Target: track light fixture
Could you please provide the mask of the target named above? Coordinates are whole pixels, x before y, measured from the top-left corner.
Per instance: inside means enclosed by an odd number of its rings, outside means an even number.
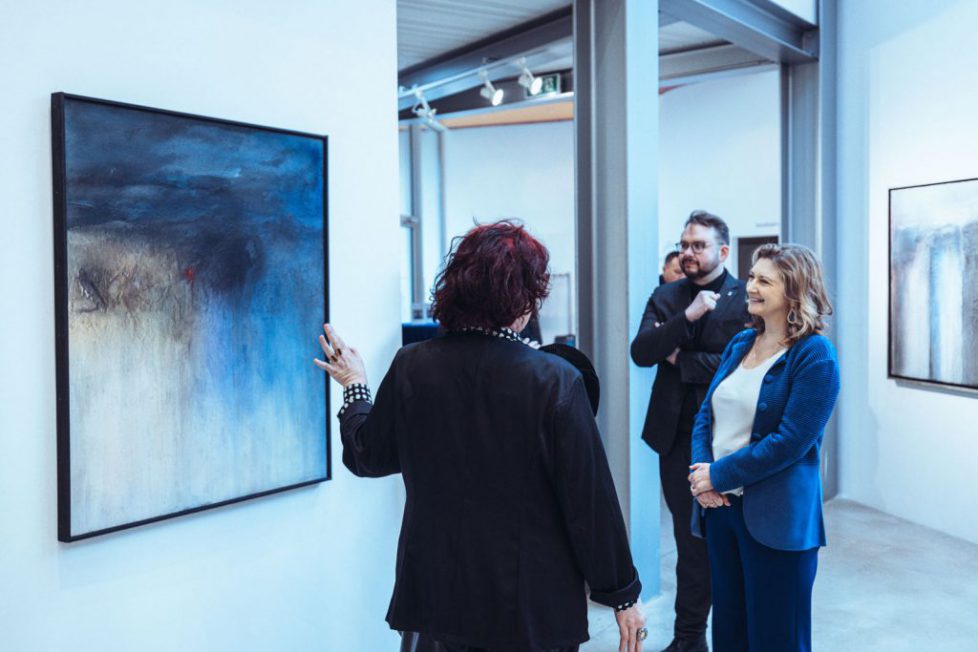
[[[521,73],[518,79],[518,83],[525,88],[528,95],[534,96],[539,94],[542,88],[542,79],[534,75],[527,66],[525,57],[521,57],[514,63],[521,69]]]
[[[427,101],[421,89],[414,89],[414,94],[417,100],[412,110],[415,115],[423,121],[428,126],[436,131],[447,131],[446,127],[435,119],[437,109],[432,108]]]
[[[497,89],[488,78],[488,72],[484,68],[480,72],[480,77],[483,82],[483,86],[480,91],[480,95],[491,102],[492,106],[496,106],[500,105],[503,99],[504,93],[503,89]]]

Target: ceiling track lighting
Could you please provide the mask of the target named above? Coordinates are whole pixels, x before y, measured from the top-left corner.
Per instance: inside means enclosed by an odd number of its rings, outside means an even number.
[[[535,98],[543,93],[545,82],[544,77],[537,76],[528,68],[526,56],[494,60],[484,59],[481,67],[475,70],[471,69],[449,77],[420,86],[398,86],[399,106],[404,107],[408,98],[415,98],[411,111],[421,122],[438,131],[445,131],[449,129],[436,119],[437,110],[431,107],[423,92],[442,87],[449,83],[452,87],[452,92],[447,93],[442,90],[434,91],[440,97],[473,88],[464,80],[476,73],[481,81],[478,93],[494,107],[501,106],[505,96],[505,90],[494,85],[490,78],[490,71],[494,71],[497,78],[506,67],[515,66],[520,72],[516,82],[525,89],[525,98]],[[546,76],[547,95],[560,94],[559,74],[547,74]]]
[[[485,69],[481,69],[479,74],[483,82],[483,86],[480,90],[480,95],[484,98],[490,101],[492,106],[498,106],[502,103],[504,92],[502,89],[496,89],[488,77],[488,73]]]
[[[535,96],[541,93],[542,87],[542,79],[534,75],[527,66],[525,57],[521,57],[515,61],[516,66],[520,68],[521,73],[518,79],[519,85],[526,89],[527,96]]]

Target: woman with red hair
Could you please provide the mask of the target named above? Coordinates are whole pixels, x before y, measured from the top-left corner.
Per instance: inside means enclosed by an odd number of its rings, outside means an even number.
[[[356,476],[378,477],[401,472],[406,489],[406,504],[398,548],[395,585],[386,622],[403,633],[402,650],[433,652],[569,652],[588,638],[586,584],[592,600],[616,608],[622,651],[639,652],[647,632],[638,602],[641,585],[631,559],[621,511],[581,373],[563,358],[530,348],[516,336],[549,292],[548,251],[518,224],[505,221],[475,227],[456,241],[435,286],[433,312],[445,336],[400,348],[372,402],[361,357],[327,325],[320,340],[326,359],[315,362],[344,387],[344,404],[339,414],[344,463]]]

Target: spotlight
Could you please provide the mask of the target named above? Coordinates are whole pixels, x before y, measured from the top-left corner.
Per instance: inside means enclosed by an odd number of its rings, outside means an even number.
[[[421,89],[415,89],[414,92],[417,101],[412,109],[413,113],[425,122],[432,129],[440,132],[447,131],[446,127],[435,119],[437,109],[432,108],[427,101]]]
[[[525,88],[528,95],[533,96],[538,95],[542,88],[542,79],[534,75],[527,66],[525,58],[521,58],[516,61],[516,65],[521,69],[521,73],[518,79],[518,83]]]
[[[480,70],[480,76],[483,81],[483,86],[480,91],[480,95],[491,102],[492,106],[496,106],[500,105],[503,99],[504,93],[503,89],[496,89],[492,83],[488,78],[488,74],[486,70]]]

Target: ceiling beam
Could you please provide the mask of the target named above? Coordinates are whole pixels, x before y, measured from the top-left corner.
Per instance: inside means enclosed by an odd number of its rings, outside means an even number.
[[[660,29],[667,26],[680,22],[680,20],[663,12],[659,10],[658,15],[658,26]]]
[[[659,6],[662,11],[772,61],[791,64],[815,61],[818,57],[818,28],[785,10],[769,0],[659,0]]]
[[[714,75],[771,63],[770,60],[731,44],[725,44],[703,48],[659,55],[660,87],[669,87],[679,84],[685,84],[701,81]]]

